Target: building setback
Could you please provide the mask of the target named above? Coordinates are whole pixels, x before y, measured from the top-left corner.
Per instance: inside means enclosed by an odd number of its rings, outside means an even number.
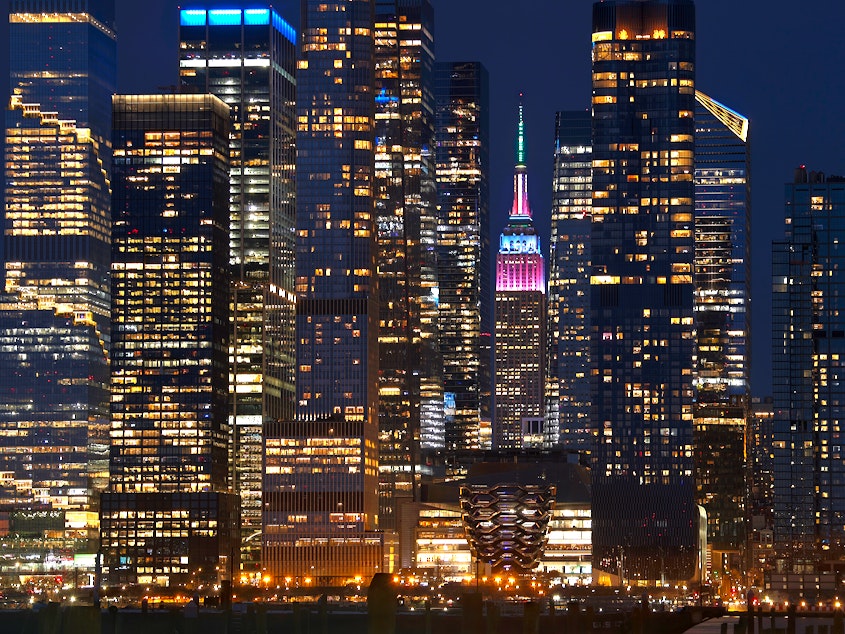
[[[189,588],[230,580],[238,568],[238,497],[228,492],[227,358],[229,339],[228,168],[229,108],[212,95],[119,95],[114,97],[114,163],[112,297],[113,332],[110,487],[102,496],[101,541],[106,583],[177,585]]]
[[[591,422],[597,438],[592,474],[594,579],[601,584],[692,579],[698,554],[698,513],[694,499],[693,465],[692,384],[694,344],[693,266],[695,59],[695,7],[691,0],[610,0],[593,4],[593,171],[591,257]]]
[[[91,553],[96,548],[98,497],[107,483],[110,321],[109,263],[110,259],[110,142],[111,96],[115,86],[116,62],[113,2],[89,0],[12,0],[9,4],[9,55],[12,96],[6,113],[4,174],[5,196],[1,243],[3,289],[0,295],[0,475],[0,508],[52,514],[61,530],[49,532],[61,542],[48,542],[51,547]]]
[[[539,238],[534,227],[529,205],[523,110],[520,103],[514,181],[514,199],[507,225],[502,233],[496,263],[495,330],[495,417],[493,427],[493,444],[496,449],[517,449],[542,446],[545,438],[545,355],[546,351],[545,294],[545,273]]]
[[[233,133],[230,140],[229,238],[231,277],[229,412],[232,487],[241,497],[242,574],[253,578],[260,573],[263,445],[264,429],[279,420],[290,420],[294,411],[295,330],[294,325],[294,238],[295,88],[296,32],[273,8],[223,9],[184,9],[180,11],[180,82],[185,88],[216,95],[230,106]]]
[[[328,4],[321,0],[304,0],[301,13],[302,51],[297,74],[296,353],[296,417],[279,423],[266,438],[263,566],[271,580],[289,577],[300,584],[343,584],[356,577],[367,578],[382,570],[382,538],[377,529],[378,499],[378,302],[376,272],[377,242],[374,201],[374,3],[370,0],[342,0]]]
[[[442,353],[445,418],[443,439],[423,439],[423,448],[457,450],[480,448],[482,419],[486,417],[488,426],[491,417],[492,365],[490,345],[492,295],[486,267],[489,260],[489,83],[487,71],[480,62],[439,62],[435,64],[436,118],[436,146],[438,213],[437,273],[439,288],[440,349]]]
[[[750,221],[751,217],[749,120],[698,90],[696,94],[695,127],[695,294],[696,354],[694,420],[696,501],[707,511],[708,545],[712,550],[710,557],[714,582],[730,583],[729,570],[743,571],[746,536],[746,436],[750,409]]]
[[[434,13],[428,0],[380,0],[376,3],[375,48],[375,174],[374,189],[378,245],[379,301],[379,524],[385,531],[396,528],[398,498],[417,499],[421,447],[443,446],[443,396],[438,329],[438,293],[436,259],[437,226],[434,145],[433,41]]]

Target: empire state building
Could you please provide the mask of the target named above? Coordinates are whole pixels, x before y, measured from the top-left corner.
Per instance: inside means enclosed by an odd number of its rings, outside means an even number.
[[[542,445],[545,433],[544,419],[545,315],[546,308],[544,263],[528,200],[528,191],[523,108],[520,103],[517,142],[517,157],[514,176],[514,200],[507,225],[501,234],[496,266],[495,324],[495,420],[493,430],[494,447],[501,449],[517,449]]]

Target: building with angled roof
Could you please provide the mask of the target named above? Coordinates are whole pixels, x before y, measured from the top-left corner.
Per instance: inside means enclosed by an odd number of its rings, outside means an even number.
[[[694,447],[696,498],[707,514],[711,569],[715,584],[730,578],[731,571],[745,571],[747,474],[746,439],[750,413],[750,225],[751,217],[749,120],[703,93],[697,90],[695,119],[695,297],[696,353],[694,419]]]

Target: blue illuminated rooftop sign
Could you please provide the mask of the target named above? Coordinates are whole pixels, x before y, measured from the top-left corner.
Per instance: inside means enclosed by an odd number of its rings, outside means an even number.
[[[248,9],[244,11],[244,25],[270,25],[270,9]]]
[[[272,17],[273,27],[277,30],[287,39],[292,43],[296,45],[296,32],[294,28],[279,15],[276,11],[272,11]]]
[[[234,10],[222,9],[216,10],[208,10],[208,24],[211,26],[222,26],[226,25],[233,26],[242,24],[242,11],[239,9]]]
[[[296,30],[273,9],[218,9],[206,10],[186,9],[180,11],[180,25],[185,26],[235,26],[239,25],[256,26],[271,25],[292,43],[296,44]]]
[[[183,26],[205,26],[206,22],[206,10],[180,10],[180,24]]]

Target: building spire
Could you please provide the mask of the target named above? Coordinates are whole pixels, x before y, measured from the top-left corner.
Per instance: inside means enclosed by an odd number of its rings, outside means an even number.
[[[524,113],[522,99],[524,94],[520,92],[520,101],[518,109],[518,121],[517,152],[517,166],[525,166],[526,154],[525,147],[525,134]]]
[[[518,125],[516,149],[517,159],[514,176],[514,201],[510,215],[512,219],[521,218],[531,218],[531,213],[528,201],[527,170],[526,161],[525,128],[523,102],[522,104],[523,93],[520,93],[520,100],[518,110]]]

